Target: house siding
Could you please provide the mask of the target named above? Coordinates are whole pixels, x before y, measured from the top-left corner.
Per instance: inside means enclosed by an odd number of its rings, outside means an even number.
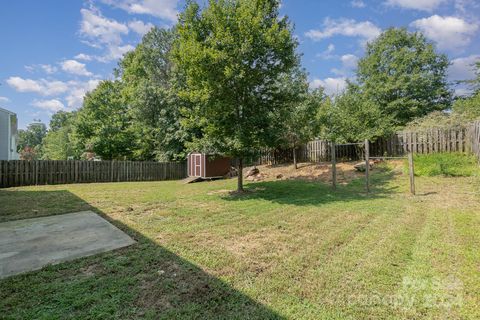
[[[0,160],[18,160],[18,154],[16,151],[16,142],[17,136],[16,127],[15,123],[12,123],[12,120],[16,121],[16,116],[15,114],[3,109],[0,109]]]

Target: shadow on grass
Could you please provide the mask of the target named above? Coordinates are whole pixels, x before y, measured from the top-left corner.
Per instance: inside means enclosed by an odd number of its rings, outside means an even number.
[[[82,199],[66,191],[10,191],[0,190],[0,199],[14,201],[15,195],[22,201],[30,201],[41,215],[46,215],[49,209],[53,213],[59,213],[64,203],[68,213],[73,208],[95,211],[135,239],[137,243],[129,247],[114,251],[46,267],[40,270],[0,280],[0,303],[1,317],[16,319],[51,318],[72,319],[146,318],[155,319],[283,319],[280,315],[230,286],[221,280],[207,273],[197,266],[152,241],[148,238],[118,221],[113,221],[99,210],[90,206]],[[9,218],[28,218],[38,216],[33,210],[22,214],[18,212]]]
[[[389,185],[389,181],[393,179],[396,173],[392,170],[385,168],[379,168],[373,171],[370,182],[370,193],[366,195],[365,178],[356,179],[345,185],[338,185],[337,190],[333,190],[331,185],[320,181],[304,180],[298,179],[269,181],[250,183],[245,186],[246,193],[241,194],[224,195],[223,199],[229,201],[241,201],[253,199],[261,199],[282,204],[295,205],[319,205],[332,202],[345,201],[351,201],[376,198],[383,198],[390,194],[395,193],[398,187]]]

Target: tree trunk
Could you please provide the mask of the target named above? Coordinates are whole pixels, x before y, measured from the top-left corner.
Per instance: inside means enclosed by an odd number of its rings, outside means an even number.
[[[243,186],[243,160],[244,159],[240,158],[238,160],[238,179],[237,192],[242,192],[244,191]]]
[[[294,166],[295,170],[298,169],[297,162],[296,152],[296,148],[294,146],[293,151],[293,158]]]

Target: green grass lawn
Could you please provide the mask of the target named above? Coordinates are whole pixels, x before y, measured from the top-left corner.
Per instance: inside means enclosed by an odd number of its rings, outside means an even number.
[[[472,176],[480,176],[480,168],[478,164],[478,160],[476,156],[471,154],[457,152],[455,153],[444,153],[422,154],[415,155],[414,159],[415,169],[415,174],[418,176],[441,176],[439,175],[457,177],[461,176],[465,177]],[[408,165],[406,162],[405,167],[405,172],[408,172]]]
[[[0,190],[0,220],[4,221],[84,210],[94,210],[136,239],[139,243],[127,248],[45,268],[39,271],[0,280],[0,318],[11,319],[127,319],[134,318],[167,319],[456,319],[479,319],[480,315],[480,183],[479,177],[417,177],[417,197],[408,195],[408,177],[399,171],[375,169],[372,194],[364,195],[364,180],[357,180],[334,191],[326,184],[294,180],[247,183],[248,194],[241,196],[230,196],[225,190],[234,189],[236,180],[228,180],[189,185],[173,182],[120,183],[27,187]]]

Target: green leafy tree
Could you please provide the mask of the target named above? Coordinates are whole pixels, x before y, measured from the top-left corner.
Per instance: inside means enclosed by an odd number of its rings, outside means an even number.
[[[366,139],[371,140],[384,136],[392,132],[393,128],[392,121],[394,120],[389,116],[384,114],[378,105],[371,100],[365,98],[360,92],[359,87],[353,84],[349,84],[345,92],[334,99],[333,103],[326,103],[320,113],[320,122],[323,124],[322,129],[322,137],[338,143],[345,143],[360,142]]]
[[[122,90],[125,100],[129,105],[132,118],[132,130],[135,134],[136,148],[132,153],[135,158],[145,160],[157,159],[164,160],[173,160],[185,158],[183,133],[180,126],[179,116],[180,102],[176,93],[172,86],[174,75],[172,71],[172,63],[170,58],[171,50],[175,34],[174,30],[161,29],[154,27],[143,38],[141,43],[132,51],[126,54],[119,64],[118,72],[121,76],[123,85]]]
[[[77,150],[92,151],[103,159],[132,159],[132,152],[135,148],[135,140],[131,128],[131,117],[127,105],[121,95],[122,85],[119,81],[102,81],[97,88],[85,96],[82,108],[79,109],[75,118],[73,138],[76,144]]]
[[[78,158],[80,155],[80,150],[76,150],[74,142],[72,140],[73,126],[73,122],[75,118],[75,112],[71,112],[59,111],[53,115],[50,121],[50,129],[43,140],[43,159],[56,160],[66,160],[70,158]]]
[[[285,108],[285,113],[277,122],[283,125],[283,128],[277,128],[283,132],[282,139],[282,145],[286,145],[288,148],[292,149],[294,166],[297,170],[297,151],[300,146],[315,138],[319,128],[317,116],[322,104],[326,101],[326,97],[322,88],[309,91],[309,86],[305,72],[300,70],[292,75],[285,82],[282,90],[291,91],[289,95],[290,101],[285,101],[287,104],[287,108]]]
[[[475,120],[480,119],[480,61],[476,63],[476,72],[477,76],[476,79],[464,81],[472,86],[473,93],[470,97],[461,98],[456,100],[453,106],[453,113],[460,114],[467,120]]]
[[[64,127],[70,124],[72,119],[76,113],[73,112],[59,111],[52,115],[49,125],[51,131],[56,131],[63,127]]]
[[[469,119],[464,113],[458,112],[451,112],[435,111],[423,117],[415,119],[406,125],[408,126],[404,127],[408,130],[420,130],[436,128],[459,128],[457,129],[466,128],[470,124],[472,119]]]
[[[46,135],[47,131],[46,125],[39,121],[28,125],[26,130],[19,130],[18,135],[17,149],[22,159],[34,160],[41,158],[42,154],[42,144],[43,140]]]
[[[480,92],[478,92],[467,98],[463,98],[456,100],[453,106],[453,113],[458,114],[462,114],[466,120],[476,120],[480,119]]]
[[[178,38],[175,44],[173,57],[180,75],[184,80],[185,85],[180,92],[182,96],[188,99],[192,104],[183,108],[183,114],[186,118],[182,125],[200,130],[189,145],[191,149],[213,152],[237,158],[239,165],[238,191],[243,191],[243,159],[251,154],[256,148],[271,145],[278,141],[279,131],[277,127],[276,117],[286,105],[283,101],[287,93],[280,88],[281,77],[292,72],[297,65],[299,60],[295,52],[297,44],[292,35],[292,31],[287,18],[279,17],[279,0],[210,0],[203,10],[195,3],[189,3],[184,13],[180,16],[177,28]]]
[[[404,29],[390,28],[384,32],[375,40],[367,45],[366,54],[358,63],[357,78],[361,94],[372,103],[376,105],[383,114],[393,116],[393,125],[403,125],[417,117],[421,117],[433,111],[450,109],[452,94],[448,87],[446,76],[449,63],[448,59],[445,55],[437,53],[433,44],[427,41],[421,33],[411,33]]]

